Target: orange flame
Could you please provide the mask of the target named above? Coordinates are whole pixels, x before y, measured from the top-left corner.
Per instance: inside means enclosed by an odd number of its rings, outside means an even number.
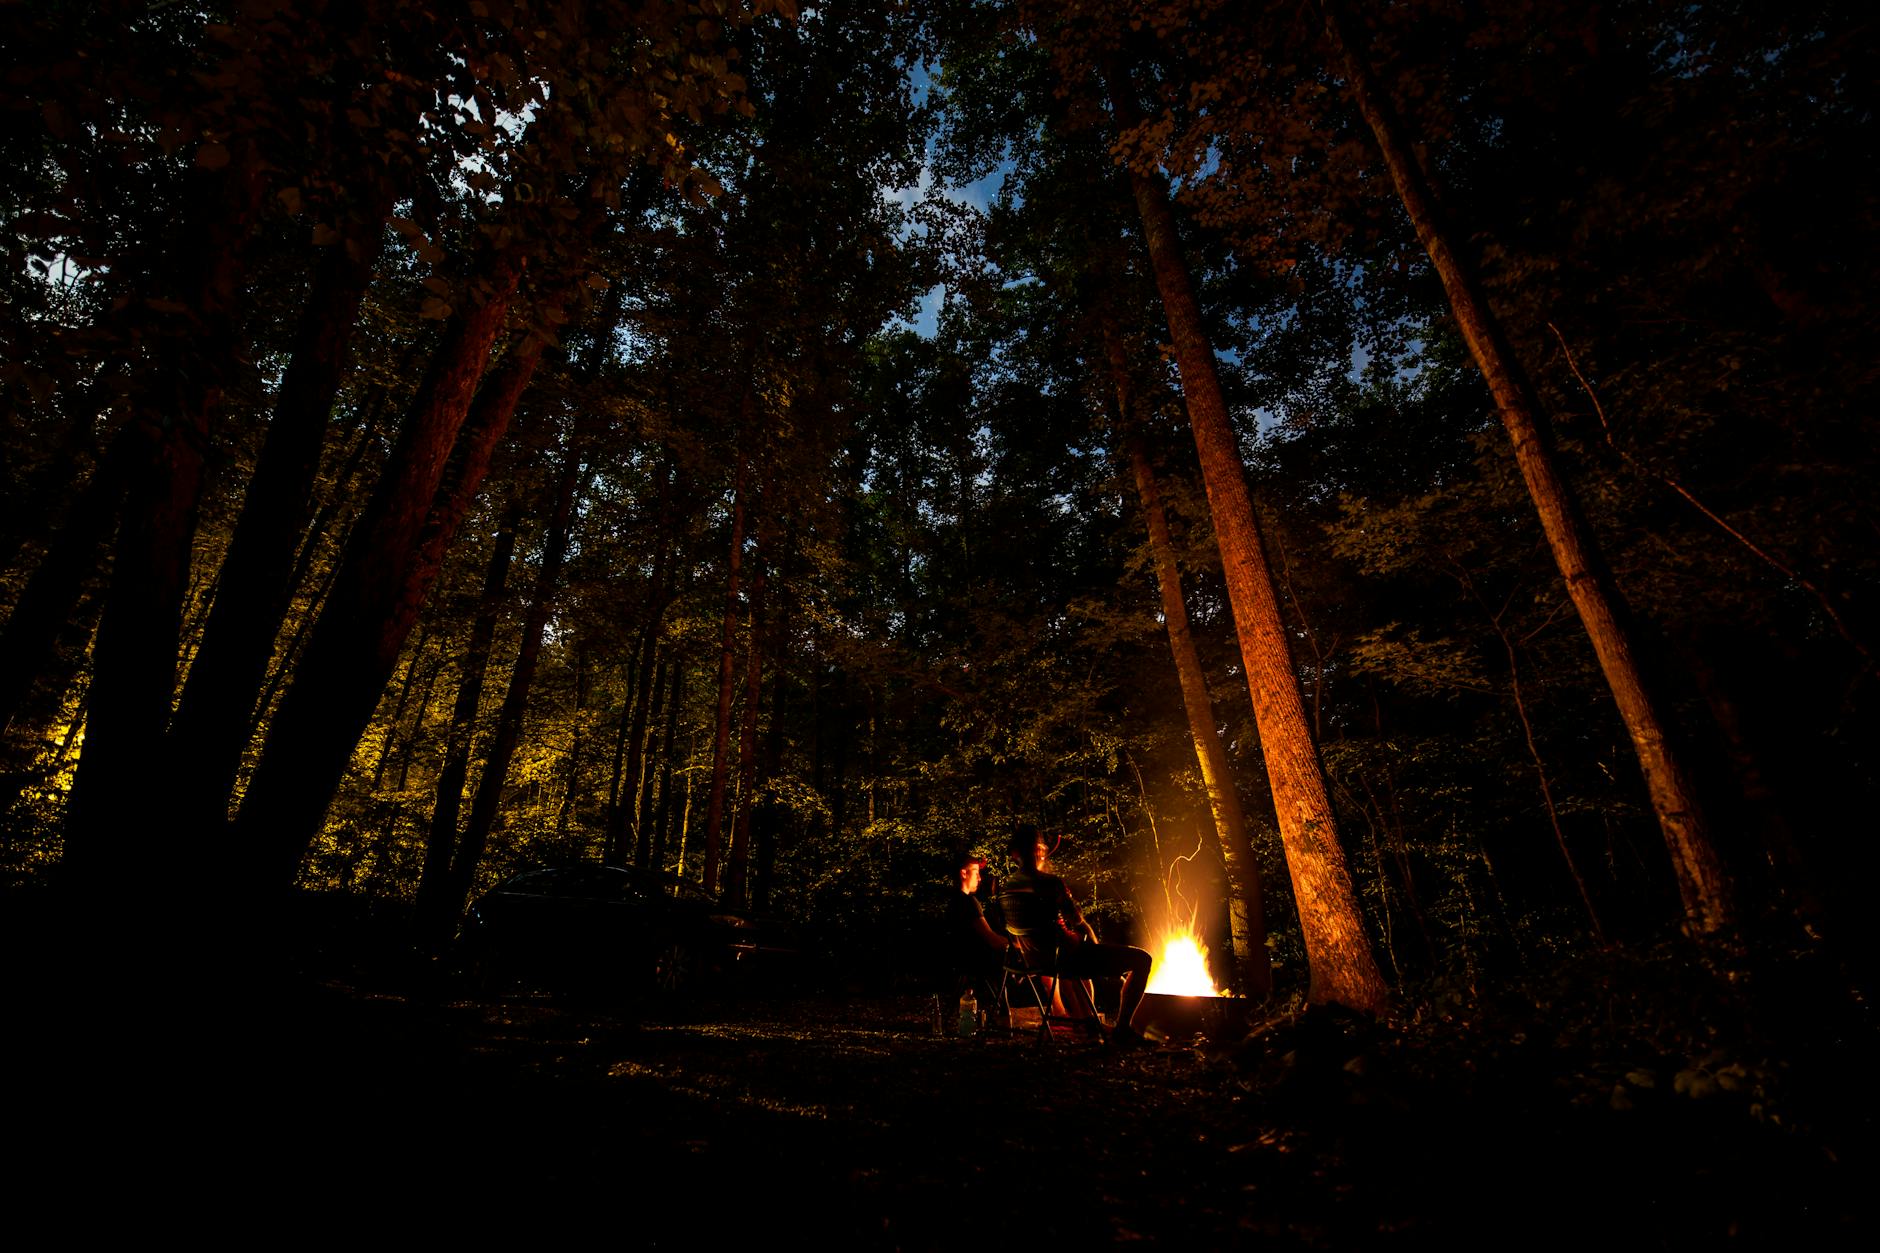
[[[1229,993],[1214,984],[1208,966],[1208,952],[1196,927],[1200,904],[1181,890],[1182,871],[1201,852],[1201,839],[1198,834],[1194,851],[1174,858],[1164,872],[1163,889],[1168,920],[1161,933],[1146,993],[1180,996],[1221,997]]]
[[[1215,997],[1225,994],[1213,984],[1208,968],[1206,947],[1191,925],[1183,924],[1163,934],[1146,992],[1167,995]]]

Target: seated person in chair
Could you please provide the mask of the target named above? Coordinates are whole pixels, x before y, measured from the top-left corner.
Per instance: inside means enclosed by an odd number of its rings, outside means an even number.
[[[970,979],[978,1003],[990,1023],[1003,1027],[1008,1017],[1004,1000],[1003,956],[1010,939],[990,925],[978,895],[986,858],[968,850],[956,859],[953,889],[947,893],[948,903],[945,911],[943,956],[946,977],[955,985],[960,975]]]
[[[1136,1044],[1143,1040],[1132,1025],[1154,959],[1143,949],[1101,942],[1079,909],[1062,879],[1044,871],[1051,847],[1035,827],[1022,823],[1014,832],[1008,848],[1020,867],[1004,884],[999,897],[1008,925],[1022,954],[1047,962],[1054,953],[1064,985],[1057,993],[1074,1016],[1080,1007],[1089,1014],[1093,1028],[1100,1029],[1081,982],[1101,974],[1124,976],[1117,1019],[1109,1039],[1116,1044]]]

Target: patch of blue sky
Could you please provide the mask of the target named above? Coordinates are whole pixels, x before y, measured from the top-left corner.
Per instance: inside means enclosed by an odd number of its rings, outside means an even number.
[[[1213,175],[1219,167],[1221,156],[1218,147],[1210,145],[1204,159],[1198,168],[1186,174],[1170,176],[1170,194],[1179,195],[1184,188],[1190,184],[1204,180]]]
[[[932,161],[932,140],[915,182],[906,186],[882,188],[881,197],[904,211],[901,227],[903,238],[925,237],[927,226],[918,211],[921,205],[938,198],[982,216],[1008,191],[1008,183],[1017,166],[1008,152],[987,173],[969,182],[955,183],[937,178]],[[938,332],[938,320],[946,298],[945,286],[937,285],[920,296],[913,317],[897,319],[889,325],[897,329],[911,329],[924,338],[933,338]],[[939,67],[922,62],[909,67],[910,92],[918,108],[927,106],[933,97]],[[1015,188],[1009,190],[1018,204]]]

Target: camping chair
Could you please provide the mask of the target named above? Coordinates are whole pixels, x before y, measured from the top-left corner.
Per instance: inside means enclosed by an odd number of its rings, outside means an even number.
[[[1008,1005],[1017,1006],[1010,987],[1015,979],[1028,989],[1040,1015],[1038,1038],[1041,1042],[1054,1042],[1052,1028],[1053,1022],[1062,1022],[1089,1032],[1098,1021],[1093,1014],[1084,1018],[1070,1013],[1071,999],[1065,996],[1066,1013],[1053,1013],[1052,1004],[1059,998],[1060,978],[1058,965],[1061,946],[1044,946],[1025,942],[1034,934],[1033,930],[1013,926],[1008,919],[1007,930],[1014,942],[1005,949],[1004,967],[1005,994]]]

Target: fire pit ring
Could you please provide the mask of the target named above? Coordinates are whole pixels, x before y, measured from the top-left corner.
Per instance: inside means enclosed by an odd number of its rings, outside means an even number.
[[[1238,997],[1146,993],[1135,1019],[1137,1029],[1152,1039],[1162,1039],[1181,1046],[1191,1043],[1197,1035],[1204,1035],[1211,1040],[1236,1039],[1248,1032],[1253,1009],[1249,999]]]

